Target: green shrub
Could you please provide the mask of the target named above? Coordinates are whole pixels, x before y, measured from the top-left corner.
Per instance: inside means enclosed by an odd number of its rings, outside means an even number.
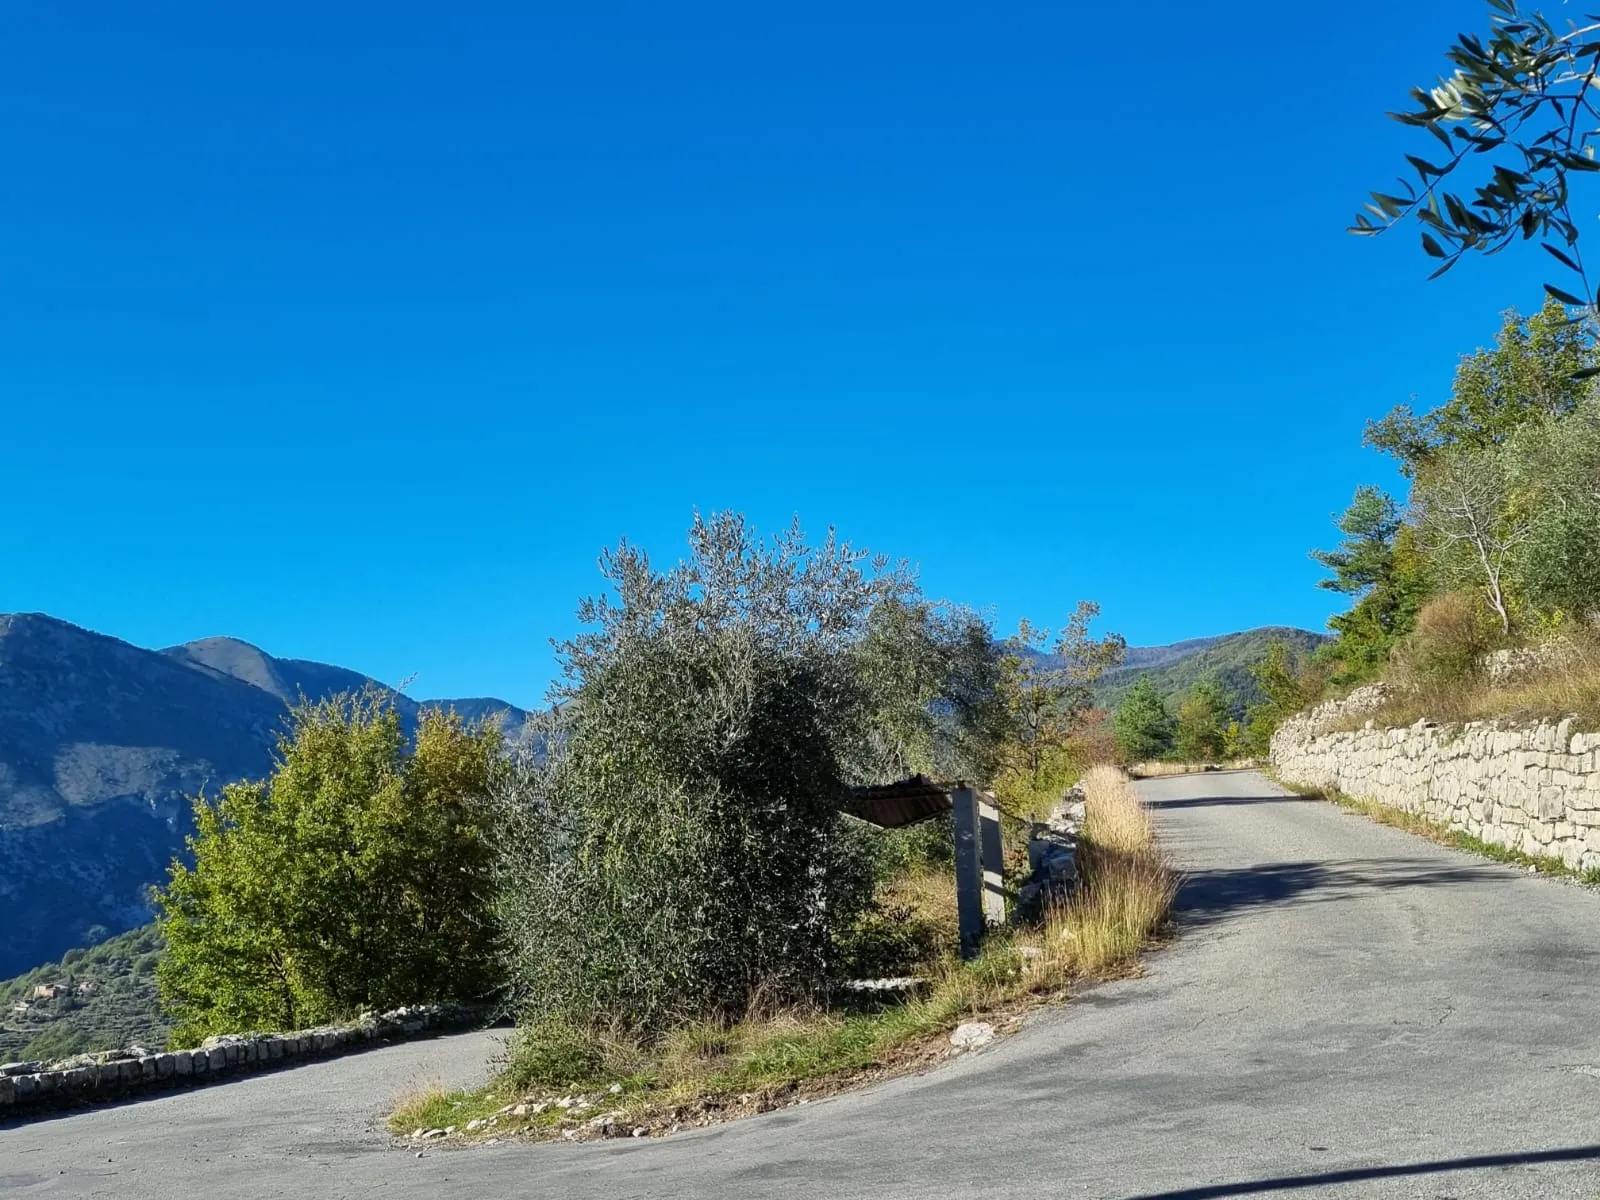
[[[1399,661],[1402,676],[1422,688],[1446,687],[1470,681],[1481,674],[1483,658],[1494,645],[1494,627],[1478,600],[1467,593],[1449,592],[1431,599],[1419,612],[1415,629],[1403,647]]]
[[[605,1038],[593,1029],[577,1025],[559,1018],[551,1018],[518,1028],[509,1041],[506,1076],[519,1090],[542,1086],[560,1087],[595,1078],[607,1065],[607,1043]]]
[[[279,745],[278,763],[267,781],[228,785],[218,798],[195,801],[194,867],[176,863],[160,900],[167,949],[157,971],[163,1004],[175,1019],[174,1043],[190,1044],[212,1033],[297,1028],[349,1015],[358,1008],[485,998],[497,988],[496,947],[490,913],[492,880],[486,834],[488,781],[500,763],[498,730],[468,728],[455,716],[426,712],[410,746],[391,703],[371,694],[300,705]]]

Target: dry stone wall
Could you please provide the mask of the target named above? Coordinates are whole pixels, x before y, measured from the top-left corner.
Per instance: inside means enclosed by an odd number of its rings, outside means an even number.
[[[1407,728],[1381,728],[1368,719],[1352,730],[1382,699],[1381,687],[1373,686],[1285,722],[1272,739],[1272,761],[1285,782],[1324,788],[1412,812],[1491,843],[1529,854],[1555,857],[1574,870],[1600,869],[1600,733],[1575,731],[1571,719],[1518,725],[1502,722],[1477,722],[1448,726],[1422,721]]]
[[[208,1039],[197,1049],[158,1053],[123,1051],[82,1057],[58,1063],[26,1062],[0,1064],[0,1121],[48,1109],[121,1098],[140,1091],[183,1086],[256,1070],[286,1066],[477,1024],[483,1015],[476,1010],[450,1006],[417,1006],[366,1017],[352,1025],[330,1026],[288,1033],[228,1035]]]

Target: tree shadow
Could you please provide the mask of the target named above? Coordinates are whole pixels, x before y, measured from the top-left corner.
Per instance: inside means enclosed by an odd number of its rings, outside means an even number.
[[[1456,864],[1425,859],[1366,859],[1337,862],[1305,861],[1194,871],[1183,875],[1175,904],[1180,922],[1189,926],[1213,924],[1237,912],[1265,906],[1331,902],[1355,898],[1373,890],[1459,886],[1506,879],[1504,871],[1491,865]]]
[[[1407,1177],[1459,1171],[1484,1170],[1523,1165],[1600,1160],[1600,1144],[1531,1152],[1484,1155],[1400,1165],[1355,1168],[1180,1189],[1155,1193],[1142,1193],[1127,1200],[1218,1200],[1282,1190],[1310,1189],[1370,1180]]]
[[[1326,806],[1327,801],[1317,796],[1292,795],[1236,796],[1214,796],[1143,800],[1144,806],[1151,810],[1169,810],[1266,804],[1313,804]]]

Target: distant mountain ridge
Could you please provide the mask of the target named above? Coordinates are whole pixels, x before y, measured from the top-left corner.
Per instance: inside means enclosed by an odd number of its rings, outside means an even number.
[[[289,704],[303,694],[314,701],[342,691],[372,687],[389,693],[408,728],[425,707],[452,708],[471,720],[501,713],[508,737],[520,735],[529,713],[489,697],[418,702],[346,667],[278,658],[235,638],[211,638],[153,651],[38,613],[0,614],[0,913],[0,979],[149,920],[144,890],[161,881],[190,828],[189,797],[231,781],[265,776]]]
[[[1295,658],[1304,658],[1329,639],[1327,635],[1293,627],[1269,626],[1225,635],[1187,640],[1165,646],[1130,648],[1124,665],[1103,675],[1094,688],[1096,704],[1113,711],[1139,678],[1150,678],[1173,711],[1197,681],[1208,678],[1217,679],[1230,699],[1235,717],[1242,717],[1246,708],[1264,698],[1249,669],[1266,658],[1273,641],[1282,641]]]

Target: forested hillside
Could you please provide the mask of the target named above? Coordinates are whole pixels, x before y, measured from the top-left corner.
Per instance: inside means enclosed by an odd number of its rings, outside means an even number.
[[[165,1045],[168,1027],[157,1002],[155,969],[164,945],[155,925],[145,925],[91,947],[70,950],[58,961],[46,964],[0,984],[0,1060],[56,1059],[84,1051],[141,1045],[152,1049]]]
[[[1306,658],[1329,638],[1324,635],[1293,627],[1265,627],[1229,635],[1177,644],[1173,647],[1131,648],[1128,653],[1129,665],[1106,673],[1096,685],[1094,698],[1101,708],[1116,710],[1139,679],[1148,679],[1174,711],[1197,683],[1211,678],[1221,686],[1234,719],[1243,719],[1247,709],[1266,698],[1249,668],[1264,662],[1274,641],[1282,642],[1295,658]],[[1159,652],[1194,647],[1173,657]]]

